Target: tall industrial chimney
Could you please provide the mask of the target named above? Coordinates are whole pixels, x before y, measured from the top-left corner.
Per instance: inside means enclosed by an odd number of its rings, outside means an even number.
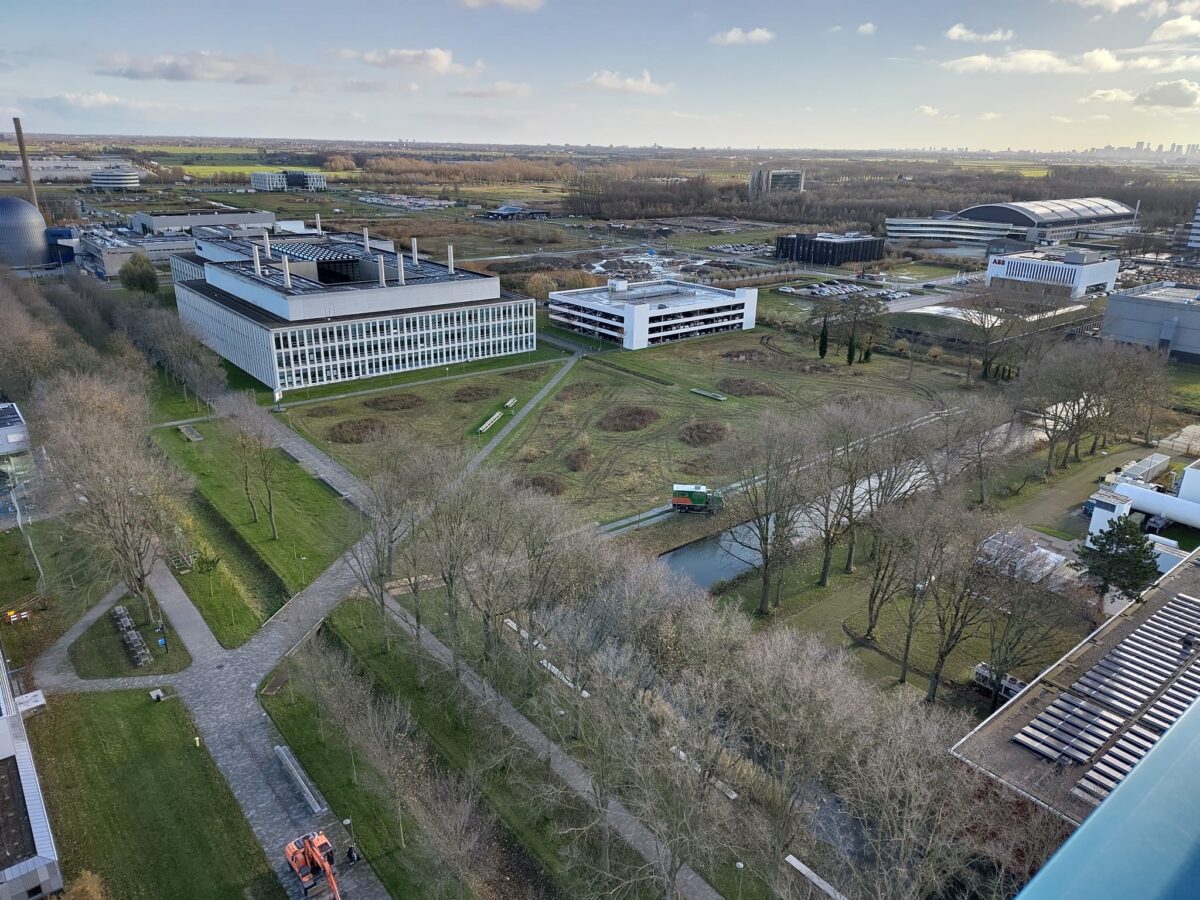
[[[38,202],[22,128],[20,117],[12,117],[13,124],[22,164],[23,174],[30,202],[34,207],[38,207]]]

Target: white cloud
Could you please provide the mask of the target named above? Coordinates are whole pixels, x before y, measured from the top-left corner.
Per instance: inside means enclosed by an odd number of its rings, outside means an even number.
[[[107,110],[127,112],[140,112],[159,108],[162,104],[131,100],[103,92],[69,92],[56,95],[32,99],[32,103],[40,107],[60,113],[73,112]]]
[[[992,121],[1000,118],[1002,116],[996,112],[986,112],[977,117],[983,121]]]
[[[1095,90],[1089,95],[1080,98],[1078,102],[1083,103],[1124,103],[1133,101],[1136,96],[1134,92],[1128,90],[1117,88],[1099,89]]]
[[[834,25],[827,30],[831,33],[836,33],[842,31],[842,25]]]
[[[962,23],[956,23],[945,32],[945,37],[951,40],[958,41],[979,43],[1000,42],[1011,40],[1014,34],[1012,30],[998,28],[990,32],[984,33],[975,32]]]
[[[1066,124],[1073,123],[1075,120],[1069,117],[1061,115],[1053,115],[1049,118],[1054,122]]]
[[[658,83],[654,82],[648,70],[643,70],[640,77],[622,77],[619,72],[604,69],[593,72],[586,81],[587,86],[606,91],[660,95],[667,94],[674,89],[673,83]]]
[[[440,48],[414,49],[391,48],[382,50],[357,51],[345,49],[334,51],[342,59],[360,59],[367,64],[381,68],[406,68],[437,75],[461,75],[477,73],[484,68],[482,61],[478,61],[471,67],[455,61],[452,51]]]
[[[448,92],[455,96],[480,99],[489,98],[523,97],[529,95],[531,88],[527,83],[516,83],[502,80],[474,88],[469,88],[454,90]]]
[[[201,50],[175,54],[164,54],[148,59],[136,59],[125,54],[115,54],[102,60],[98,74],[135,80],[161,80],[177,82],[220,82],[240,84],[264,84],[280,81],[290,77],[297,71],[297,67],[283,63],[272,57],[252,55],[231,55],[218,52]]]
[[[1109,12],[1119,12],[1125,9],[1141,6],[1154,3],[1154,0],[1070,0],[1075,4],[1085,8],[1099,8]]]
[[[1200,36],[1200,20],[1188,15],[1184,15],[1163,22],[1153,31],[1149,41],[1157,43],[1184,40]]]
[[[867,22],[858,26],[857,32],[862,35],[872,35],[876,33],[876,26],[871,22]]]
[[[914,112],[920,115],[928,117],[936,117],[940,114],[940,110],[938,108],[928,105],[923,104],[914,108]]]
[[[1190,108],[1200,107],[1200,83],[1183,79],[1171,81],[1161,81],[1141,92],[1135,99],[1135,105],[1149,107]]]
[[[763,44],[769,42],[775,38],[775,33],[765,28],[759,27],[747,30],[735,26],[727,31],[713,35],[709,40],[710,43],[718,45],[732,45]]]
[[[497,6],[523,12],[531,12],[540,9],[544,4],[544,0],[459,0],[461,5],[474,9],[482,8],[490,6]]]
[[[1125,61],[1112,51],[1104,48],[1097,48],[1073,57],[1064,56],[1052,50],[1036,49],[1011,50],[997,55],[982,53],[944,61],[940,64],[942,68],[961,73],[1052,74],[1109,73],[1131,68],[1167,71],[1181,59],[1167,61],[1154,57],[1141,57]]]
[[[340,86],[342,91],[356,93],[380,93],[388,90],[389,85],[388,81],[364,79],[355,79],[351,78],[343,81]]]

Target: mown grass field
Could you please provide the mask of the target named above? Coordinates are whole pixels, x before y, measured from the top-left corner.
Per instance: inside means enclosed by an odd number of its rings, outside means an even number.
[[[941,394],[952,395],[955,387],[933,367],[916,366],[913,381],[906,381],[908,363],[878,355],[869,363],[847,367],[834,350],[821,362],[806,339],[760,331],[727,334],[632,352],[616,352],[580,362],[551,396],[510,437],[499,454],[503,463],[527,478],[547,480],[588,519],[605,522],[667,502],[672,482],[687,481],[721,484],[731,480],[737,465],[726,449],[733,434],[750,430],[765,409],[795,416],[836,396],[889,394],[930,406]],[[607,430],[600,421],[607,413],[627,408],[648,409],[658,416],[644,428],[624,432]],[[684,440],[686,427],[714,423],[718,432],[725,430],[726,438],[699,447]],[[749,382],[771,396],[734,396],[729,379]],[[592,459],[584,466],[572,471],[568,454],[586,447]],[[730,398],[721,403],[690,392],[692,387],[724,393]]]
[[[260,503],[259,522],[254,522],[239,480],[234,474],[231,440],[216,423],[202,423],[195,426],[205,439],[191,443],[176,429],[157,429],[153,438],[178,465],[195,478],[196,488],[220,515],[273,571],[291,594],[303,588],[335,560],[349,543],[355,527],[351,511],[333,492],[286,457],[281,460],[275,498],[279,538],[273,539],[265,511]]]
[[[418,443],[475,450],[504,425],[509,413],[481,436],[476,430],[494,413],[501,410],[509,399],[516,398],[514,411],[522,408],[559,367],[559,363],[547,363],[505,372],[476,375],[339,400],[294,406],[285,411],[283,420],[307,439],[356,472],[369,474],[374,468],[382,433],[378,432],[374,439],[356,444],[337,439],[341,431],[355,428],[356,424],[369,421],[389,430],[397,430]],[[426,377],[440,375],[442,369],[425,370]]]
[[[222,776],[205,749],[194,746],[195,727],[178,699],[156,703],[141,692],[54,696],[46,709],[28,720],[27,725],[68,883],[85,869],[101,875],[110,897],[126,900],[159,900],[170,897],[221,900],[282,900],[285,895]]]
[[[191,656],[167,619],[165,636],[168,642],[165,647],[158,644],[159,638],[163,636],[150,621],[143,601],[128,596],[120,601],[129,612],[153,657],[151,662],[139,668],[133,664],[123,642],[123,637],[107,611],[95,622],[69,647],[69,656],[78,676],[85,678],[102,678],[161,674],[181,671],[191,665]]]

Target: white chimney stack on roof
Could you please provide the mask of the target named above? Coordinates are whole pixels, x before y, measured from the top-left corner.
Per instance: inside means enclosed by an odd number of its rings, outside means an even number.
[[[381,287],[386,287],[386,279],[384,258],[382,254],[376,256],[379,283]]]
[[[396,254],[397,258],[397,262],[399,281],[400,286],[405,284],[405,269],[404,256],[402,252]]]
[[[292,286],[290,272],[289,259],[286,254],[282,257],[283,267],[283,275],[285,288],[290,290]]]
[[[253,255],[253,264],[256,277],[260,277],[262,273],[261,270],[260,255],[258,245],[252,245]]]
[[[363,246],[365,251],[369,253],[370,251],[370,245],[369,238],[368,227],[364,226],[362,230],[363,240]]]
[[[453,246],[448,244],[447,247],[447,265],[449,274],[452,275],[455,273],[454,260],[454,251]]]
[[[267,259],[269,260],[273,258],[270,240],[270,235],[268,231],[264,229],[263,235],[264,239],[265,251]]]
[[[316,213],[315,218],[315,227],[318,234],[323,234],[321,223],[321,218],[319,213]]]
[[[411,240],[411,249],[413,265],[415,266],[419,266],[418,251],[418,244],[417,240],[414,236]]]

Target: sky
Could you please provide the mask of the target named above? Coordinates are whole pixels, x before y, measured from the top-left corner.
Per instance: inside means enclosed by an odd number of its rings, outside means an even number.
[[[427,0],[283,3],[59,0],[49,12],[38,3],[9,0],[0,47],[0,116],[21,115],[26,132],[611,145],[660,145],[669,147],[1083,149],[1093,146],[1200,142],[1200,0],[1009,0],[1005,4],[958,0],[740,0]]]

